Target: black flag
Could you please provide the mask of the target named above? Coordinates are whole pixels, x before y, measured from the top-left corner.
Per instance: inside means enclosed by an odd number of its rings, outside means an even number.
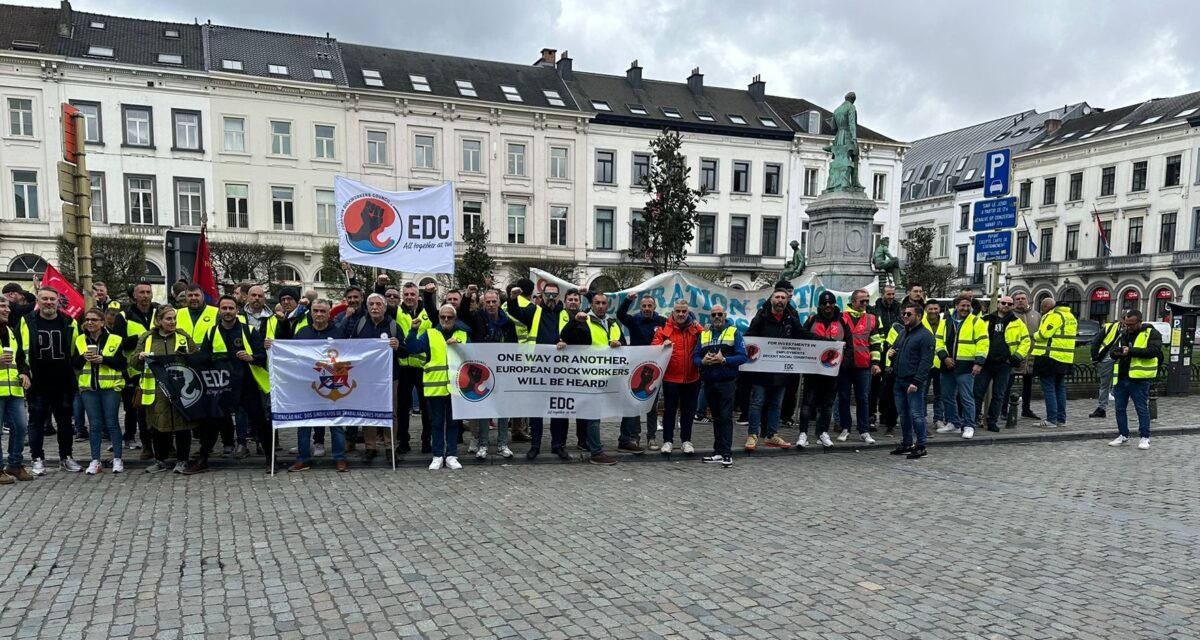
[[[229,414],[229,408],[237,405],[238,399],[234,391],[241,382],[241,367],[235,367],[233,361],[226,358],[211,359],[200,354],[182,354],[167,357],[159,356],[147,360],[154,375],[159,396],[167,398],[187,420],[192,421],[224,417]]]

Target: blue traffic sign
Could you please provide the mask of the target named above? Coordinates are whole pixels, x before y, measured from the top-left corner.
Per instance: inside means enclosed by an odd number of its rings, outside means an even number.
[[[973,231],[988,231],[1015,228],[1017,224],[1017,204],[1015,196],[993,200],[982,200],[974,202]]]
[[[984,197],[998,197],[1008,195],[1010,191],[1011,152],[1008,148],[990,151],[986,154],[984,172]]]
[[[1012,231],[1007,230],[986,233],[982,233],[975,236],[975,263],[992,262],[1006,262],[1011,260],[1012,246]]]

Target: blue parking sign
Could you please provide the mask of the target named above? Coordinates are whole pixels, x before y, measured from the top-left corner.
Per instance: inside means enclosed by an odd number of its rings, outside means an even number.
[[[998,197],[1007,195],[1010,191],[1011,151],[1008,148],[990,151],[986,154],[984,172],[984,197]]]

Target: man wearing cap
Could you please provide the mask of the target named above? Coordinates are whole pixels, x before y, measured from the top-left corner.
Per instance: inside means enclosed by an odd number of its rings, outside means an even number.
[[[1030,336],[1023,322],[1012,313],[1013,298],[1006,295],[999,298],[997,311],[983,317],[988,331],[988,348],[986,360],[980,373],[975,379],[974,388],[975,403],[979,414],[986,414],[986,426],[989,431],[999,432],[998,423],[1002,406],[1008,402],[1004,394],[1009,387],[1009,380],[1013,367],[1020,366],[1028,355],[1031,347]],[[985,412],[983,403],[990,384],[992,389],[991,401]]]
[[[11,282],[3,286],[2,292],[4,297],[8,300],[10,307],[10,313],[14,321],[13,327],[16,328],[16,320],[24,317],[34,310],[35,303],[30,294],[24,290],[20,284]]]

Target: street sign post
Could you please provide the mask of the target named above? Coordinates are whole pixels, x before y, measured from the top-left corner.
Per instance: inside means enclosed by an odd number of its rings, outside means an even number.
[[[1011,151],[1007,148],[990,151],[986,154],[984,172],[984,197],[998,197],[1007,195],[1010,191]]]
[[[973,231],[980,232],[1015,228],[1017,224],[1017,205],[1015,196],[992,200],[982,200],[974,202]]]
[[[992,262],[1006,262],[1011,259],[1012,245],[1012,230],[1004,230],[978,234],[975,238],[975,263]]]

